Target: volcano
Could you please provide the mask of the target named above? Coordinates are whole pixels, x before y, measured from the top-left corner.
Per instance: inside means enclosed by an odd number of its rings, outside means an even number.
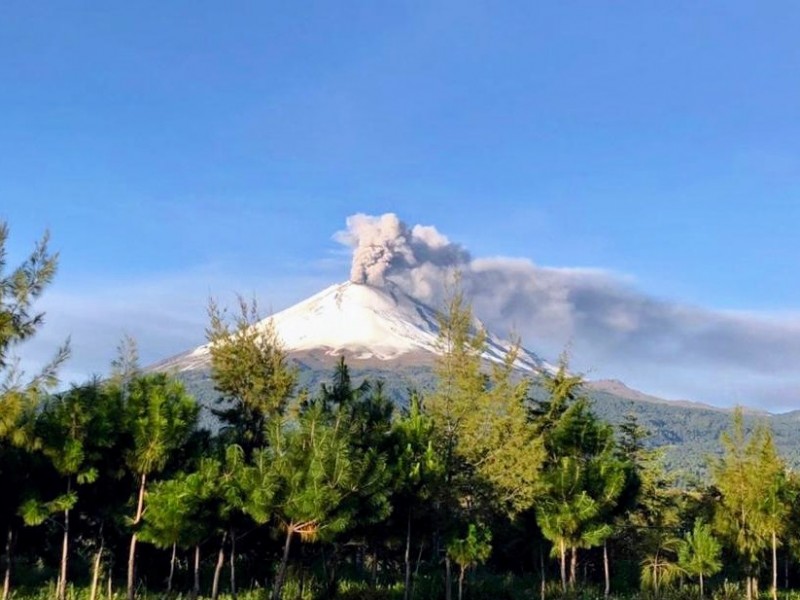
[[[342,355],[354,367],[385,366],[389,363],[431,365],[441,353],[438,341],[440,330],[438,313],[434,308],[410,296],[392,284],[380,287],[347,282],[331,286],[303,301],[257,323],[255,327],[264,329],[270,321],[289,354],[294,358],[319,363],[332,363]],[[158,369],[178,372],[208,368],[210,361],[209,345],[206,344],[155,365]],[[486,346],[483,357],[487,361],[496,363],[505,361],[514,344],[487,331]],[[530,373],[551,368],[545,361],[531,351],[520,348],[513,366],[520,371]],[[475,332],[483,326],[476,318],[474,325]]]

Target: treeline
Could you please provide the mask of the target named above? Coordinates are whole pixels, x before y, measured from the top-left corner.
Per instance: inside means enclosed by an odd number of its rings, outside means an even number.
[[[7,274],[0,267],[0,531],[4,533],[2,599],[37,589],[60,600],[71,597],[77,584],[91,600],[125,593],[130,600],[150,593],[201,596],[413,598],[568,597],[590,590],[596,595],[635,593],[656,597],[721,596],[755,598],[761,590],[788,588],[800,539],[800,514],[795,503],[800,482],[785,466],[766,426],[747,431],[739,411],[723,440],[724,456],[712,464],[710,481],[692,489],[678,489],[661,466],[658,453],[644,447],[645,432],[632,415],[617,429],[597,418],[582,391],[582,379],[561,363],[557,371],[537,376],[546,393],[531,397],[532,382],[516,377],[513,352],[504,363],[486,366],[484,332],[474,330],[470,306],[457,290],[442,309],[435,389],[423,396],[410,390],[406,409],[400,410],[386,396],[380,381],[353,382],[343,359],[320,390],[297,389],[297,375],[273,328],[260,323],[255,307],[244,302],[233,316],[211,304],[207,334],[218,401],[212,409],[221,427],[215,433],[198,427],[199,405],[172,375],[141,371],[132,341],[123,341],[109,376],[53,394],[58,367],[69,354],[65,346],[38,375],[26,379],[10,357],[14,346],[32,337],[43,321],[31,308],[55,275],[56,261],[44,241],[24,263]],[[0,227],[0,251],[8,232]]]

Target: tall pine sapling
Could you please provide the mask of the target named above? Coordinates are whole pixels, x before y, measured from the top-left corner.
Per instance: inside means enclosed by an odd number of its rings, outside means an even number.
[[[134,600],[136,544],[145,506],[145,498],[148,478],[164,469],[173,453],[185,444],[196,427],[199,407],[194,399],[187,394],[182,384],[163,373],[134,376],[125,387],[116,389],[124,398],[125,433],[130,438],[130,445],[124,458],[129,471],[137,482],[136,507],[131,523],[133,530],[131,535],[128,558],[127,591],[128,600]]]
[[[698,577],[701,598],[704,596],[704,579],[719,572],[722,568],[721,554],[722,550],[721,545],[712,532],[711,526],[702,521],[702,519],[697,519],[691,532],[686,533],[678,548],[678,563],[683,570],[690,575]]]

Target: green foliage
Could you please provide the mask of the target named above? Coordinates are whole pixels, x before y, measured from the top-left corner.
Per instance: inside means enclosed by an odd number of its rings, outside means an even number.
[[[423,412],[419,395],[413,392],[408,410],[394,425],[394,438],[397,444],[394,454],[397,462],[395,471],[397,488],[412,496],[427,499],[440,481],[443,473],[442,463],[434,448],[433,440],[434,432],[434,424],[431,418]]]
[[[449,485],[467,485],[468,468],[459,446],[463,435],[463,423],[472,409],[476,399],[485,392],[486,378],[482,371],[481,355],[485,348],[485,331],[474,329],[471,309],[460,290],[456,289],[440,316],[438,345],[440,352],[435,368],[436,378],[436,389],[426,401],[426,407],[435,425],[437,449],[442,458],[445,478]]]
[[[35,247],[33,252],[18,266],[7,273],[6,244],[9,233],[8,224],[0,222],[0,374],[11,367],[2,388],[16,388],[16,376],[21,375],[13,367],[13,359],[9,353],[14,346],[31,338],[43,323],[43,313],[33,313],[33,305],[52,281],[57,269],[58,255],[50,253],[48,248],[49,234],[45,234]],[[65,356],[59,352],[57,361],[48,365],[30,383],[33,387],[50,386],[56,383],[55,370]]]
[[[179,473],[175,478],[155,483],[147,494],[147,509],[145,513],[143,525],[139,532],[140,539],[162,549],[167,549],[175,545],[187,547],[198,541],[205,532],[204,527],[206,520],[200,509],[203,501],[203,481],[198,473]]]
[[[722,547],[712,533],[711,525],[704,523],[701,519],[697,519],[691,532],[686,533],[678,548],[678,564],[688,575],[700,577],[702,590],[702,578],[718,573],[722,568],[721,555]]]
[[[621,530],[621,541],[626,549],[626,554],[641,562],[641,582],[643,589],[658,590],[660,578],[664,577],[664,583],[668,584],[681,573],[675,568],[676,536],[682,522],[682,514],[685,510],[682,492],[675,485],[674,478],[667,474],[662,461],[663,455],[661,451],[646,448],[642,442],[642,433],[637,422],[628,419],[630,429],[623,432],[620,451],[631,457],[636,489],[633,498],[628,498],[619,522]]]
[[[552,431],[558,424],[569,407],[579,400],[586,401],[583,388],[584,384],[583,378],[579,375],[570,373],[567,354],[562,354],[559,360],[559,365],[554,374],[543,373],[539,382],[544,392],[543,396],[534,402],[530,410],[531,421],[536,429],[544,438],[546,450],[551,457],[558,454],[559,450]]]
[[[440,318],[439,346],[442,353],[436,364],[437,386],[425,404],[435,428],[435,443],[442,462],[443,474],[452,505],[464,506],[465,497],[478,509],[481,503],[495,505],[511,515],[526,509],[532,504],[540,482],[540,471],[544,455],[540,435],[528,424],[527,409],[529,381],[515,379],[514,366],[519,346],[512,348],[503,363],[493,365],[487,374],[484,365],[484,353],[486,349],[486,333],[475,326],[471,308],[465,300],[456,280],[456,286]]]
[[[180,382],[161,372],[136,376],[123,388],[117,388],[115,392],[123,395],[124,399],[123,409],[124,429],[130,440],[130,446],[125,457],[126,462],[131,471],[138,475],[145,475],[162,470],[166,465],[172,453],[184,445],[196,427],[199,408],[193,397],[189,396]]]
[[[29,378],[21,370],[13,353],[15,347],[33,337],[44,323],[44,314],[34,312],[34,304],[54,278],[57,269],[58,255],[50,253],[48,247],[49,235],[45,234],[35,246],[33,252],[16,267],[7,272],[7,257],[6,244],[9,233],[7,224],[0,221],[0,443],[7,442],[19,446],[34,446],[35,441],[31,430],[37,403],[41,394],[58,384],[57,372],[59,367],[69,356],[69,342],[58,348],[52,360]]]
[[[741,410],[737,410],[734,416],[732,431],[723,435],[722,439],[725,455],[715,465],[715,484],[720,494],[720,501],[715,516],[715,524],[718,531],[725,537],[747,567],[752,570],[758,563],[760,554],[768,545],[772,525],[778,526],[776,520],[770,518],[768,509],[771,494],[776,493],[775,486],[782,470],[774,453],[770,434],[763,426],[759,426],[748,437]]]
[[[92,483],[98,476],[96,464],[100,459],[103,452],[112,446],[119,416],[113,413],[119,408],[100,383],[95,380],[83,386],[75,386],[66,392],[46,399],[36,422],[36,431],[43,454],[49,459],[61,477],[74,478],[80,484]]]
[[[243,446],[248,454],[254,449],[265,445],[267,428],[271,420],[283,414],[284,410],[296,387],[297,377],[296,369],[290,366],[284,349],[270,320],[265,321],[260,318],[255,302],[249,304],[240,296],[239,303],[239,314],[231,318],[212,301],[208,309],[210,323],[206,332],[211,356],[211,373],[215,388],[221,395],[217,403],[227,405],[214,411],[232,437],[232,441]]]
[[[540,432],[547,453],[543,481],[543,490],[536,504],[537,522],[544,536],[553,543],[553,551],[560,557],[562,566],[562,587],[566,588],[566,552],[571,549],[574,556],[578,548],[593,548],[601,545],[615,532],[615,521],[621,496],[630,484],[631,463],[617,450],[612,429],[593,414],[586,399],[581,393],[582,378],[569,374],[566,361],[563,356],[559,369],[545,380],[550,396],[536,404],[531,414],[535,428]],[[574,583],[576,576],[573,561],[569,580]]]
[[[274,449],[260,449],[255,452],[249,462],[243,466],[236,477],[236,484],[241,491],[241,509],[258,524],[266,524],[273,516],[274,499],[279,485],[279,480],[274,459]],[[235,502],[239,503],[239,498],[235,498]]]
[[[582,389],[598,418],[617,428],[623,424],[627,415],[635,413],[639,425],[649,433],[643,443],[646,450],[660,448],[664,468],[672,474],[678,485],[685,487],[707,480],[710,473],[708,458],[721,456],[720,435],[729,427],[731,411],[700,404],[664,401],[654,398],[631,399],[625,394],[617,394],[591,381]],[[427,401],[436,387],[437,379],[431,366],[399,363],[376,364],[369,361],[363,364],[351,362],[349,366],[351,379],[355,382],[384,380],[386,394],[398,407],[407,407],[409,400],[408,388],[416,389]],[[800,430],[797,426],[797,413],[770,414],[745,414],[745,422],[748,428],[759,420],[767,421],[773,430],[776,447],[789,466],[796,469],[800,466]],[[297,389],[319,390],[321,384],[330,380],[331,365],[316,357],[289,358],[298,375]],[[202,405],[212,406],[218,397],[208,370],[198,369],[177,373]],[[542,378],[537,376],[532,380],[531,395],[539,400],[547,396]],[[203,425],[216,430],[220,422],[209,417]]]
[[[72,509],[75,505],[77,501],[77,494],[73,491],[57,497],[47,502],[42,502],[34,498],[27,499],[20,507],[19,514],[23,519],[26,525],[33,526],[42,525],[51,515]]]
[[[276,482],[275,509],[284,527],[298,534],[305,540],[329,539],[350,525],[355,507],[351,502],[360,487],[370,487],[370,475],[351,450],[347,432],[343,425],[335,421],[321,404],[314,404],[299,415],[297,420],[274,430],[268,450]]]
[[[641,586],[643,590],[650,590],[658,597],[664,588],[676,584],[684,573],[677,561],[677,552],[682,540],[675,538],[661,539],[655,552],[646,555],[641,562]]]
[[[218,520],[224,525],[237,515],[245,511],[245,507],[249,502],[253,505],[248,509],[253,513],[260,511],[261,518],[252,517],[261,524],[268,519],[269,503],[268,498],[261,498],[255,489],[260,489],[263,480],[269,470],[262,460],[260,469],[254,472],[249,470],[250,466],[246,462],[243,449],[237,445],[227,445],[222,450],[222,456],[212,457],[203,457],[200,463],[199,472],[203,488],[203,497],[211,506],[210,510],[215,513]]]
[[[485,527],[474,523],[470,523],[465,537],[451,539],[447,546],[447,554],[453,561],[465,570],[477,566],[486,562],[491,554],[491,531]]]

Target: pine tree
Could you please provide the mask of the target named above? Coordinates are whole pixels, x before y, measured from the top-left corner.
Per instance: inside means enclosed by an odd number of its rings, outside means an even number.
[[[221,572],[224,565],[226,541],[230,547],[229,562],[231,595],[236,598],[236,569],[237,551],[236,546],[238,529],[243,526],[246,505],[250,502],[259,504],[254,509],[260,517],[259,523],[265,523],[271,516],[269,498],[264,498],[261,494],[261,486],[268,485],[268,480],[271,475],[265,462],[262,467],[267,469],[246,482],[247,471],[252,467],[246,463],[243,449],[237,445],[228,445],[221,449],[220,455],[202,458],[199,470],[203,489],[202,495],[210,518],[217,528],[217,533],[221,539],[212,585],[212,600],[218,597]]]
[[[783,460],[777,453],[771,431],[765,428],[758,451],[756,471],[759,473],[762,490],[762,498],[757,512],[761,527],[768,536],[771,549],[772,576],[771,581],[771,589],[773,600],[777,600],[778,575],[777,554],[777,549],[787,530],[787,522],[789,517],[791,504],[791,495],[787,477],[787,470]]]
[[[458,599],[462,600],[465,574],[468,569],[474,567],[487,561],[491,553],[491,532],[485,527],[470,523],[465,537],[451,539],[447,546],[448,556],[459,566],[458,593]]]
[[[178,547],[186,548],[196,544],[204,532],[206,516],[201,513],[203,494],[201,476],[197,473],[180,473],[171,479],[155,483],[147,493],[147,508],[139,534],[141,541],[152,544],[161,549],[171,549],[169,573],[166,588],[167,594],[171,593],[176,561],[176,552]]]
[[[45,235],[36,245],[34,251],[18,266],[6,274],[6,244],[9,232],[7,224],[0,222],[0,442],[23,446],[32,442],[32,432],[20,426],[22,422],[32,424],[33,420],[23,418],[33,413],[40,396],[58,383],[57,372],[59,366],[69,357],[69,346],[68,342],[57,350],[53,359],[37,373],[29,377],[20,369],[18,360],[12,353],[15,347],[33,337],[44,323],[44,314],[33,312],[34,305],[55,276],[59,256],[48,251],[49,234]]]
[[[397,446],[393,452],[395,477],[395,496],[394,507],[406,507],[406,535],[404,555],[404,600],[408,600],[411,596],[412,576],[411,563],[412,527],[415,510],[424,502],[429,502],[430,498],[436,494],[442,480],[442,464],[440,458],[433,448],[434,424],[431,418],[423,411],[420,396],[416,393],[411,393],[410,403],[407,410],[394,425],[393,438]]]
[[[713,575],[722,569],[721,554],[721,545],[713,535],[710,525],[704,523],[701,519],[697,519],[691,532],[686,533],[678,549],[678,562],[681,568],[690,575],[698,577],[701,598],[704,594],[704,577]]]
[[[488,502],[512,517],[531,506],[541,486],[541,471],[545,455],[542,438],[528,420],[528,404],[530,381],[520,377],[515,368],[519,346],[518,342],[509,351],[503,362],[492,364],[482,392],[473,398],[470,409],[464,414],[458,448],[458,452],[481,479],[489,485]]]
[[[570,374],[564,357],[556,374],[545,376],[545,388],[550,395],[536,405],[532,414],[537,431],[541,432],[547,453],[544,474],[544,490],[536,505],[537,521],[545,537],[553,543],[559,556],[562,591],[575,586],[577,575],[577,554],[579,548],[590,548],[603,545],[614,531],[614,515],[619,500],[628,483],[628,466],[619,456],[610,426],[601,423],[590,410],[588,400],[581,395],[582,377]],[[572,553],[568,571],[567,565],[567,553]]]
[[[63,600],[66,596],[70,535],[70,514],[78,500],[78,486],[93,483],[98,477],[98,465],[103,453],[113,446],[117,417],[113,412],[116,406],[111,400],[100,382],[95,380],[83,386],[75,387],[66,392],[47,399],[37,419],[37,434],[43,452],[64,482],[64,493],[49,505],[58,506],[63,513],[63,535],[61,561],[56,592],[58,599]]]
[[[470,470],[458,448],[463,435],[463,425],[476,400],[485,391],[486,377],[482,371],[482,354],[485,349],[486,331],[475,329],[471,309],[460,289],[456,287],[439,316],[439,337],[437,343],[439,353],[435,367],[437,382],[435,390],[426,401],[426,407],[435,425],[438,449],[443,460],[444,476],[448,486],[464,485]]]
[[[490,484],[494,499],[513,513],[529,506],[538,482],[543,453],[538,433],[528,425],[527,402],[530,382],[514,372],[520,343],[513,344],[503,361],[485,365],[486,332],[476,328],[471,308],[457,284],[439,317],[440,333],[438,343],[440,354],[436,364],[437,386],[426,402],[426,408],[434,424],[446,480],[457,488],[462,487],[462,493],[475,496],[475,475]]]
[[[378,494],[386,493],[381,487],[384,480],[382,474],[373,472],[372,467],[353,451],[347,428],[333,418],[321,403],[313,403],[298,415],[297,421],[275,429],[268,447],[275,475],[274,511],[285,534],[284,552],[273,589],[273,600],[279,600],[284,583],[292,539],[296,536],[305,541],[327,540],[351,526],[358,509],[358,496],[371,493]]]
[[[322,384],[319,398],[314,400],[331,418],[349,441],[349,455],[368,478],[364,485],[357,481],[357,491],[349,502],[353,506],[352,527],[347,527],[351,541],[360,540],[372,555],[372,582],[374,586],[377,576],[378,550],[377,538],[384,533],[384,522],[392,508],[389,499],[393,473],[387,464],[392,447],[392,421],[394,413],[394,405],[384,393],[384,384],[380,379],[374,383],[365,378],[357,387],[353,385],[345,359],[341,356],[330,385]],[[333,552],[329,562],[327,587],[332,590],[337,583],[339,552]]]
[[[17,267],[5,274],[7,264],[5,247],[9,232],[7,224],[0,221],[0,377],[0,390],[4,392],[0,399],[4,403],[0,412],[0,437],[6,437],[11,431],[8,423],[14,421],[10,418],[18,407],[13,401],[20,401],[18,397],[6,397],[5,394],[13,390],[31,392],[42,391],[57,384],[57,368],[68,356],[68,344],[57,350],[55,358],[30,380],[24,382],[24,374],[19,369],[11,352],[15,346],[30,339],[43,326],[44,314],[32,312],[34,304],[55,277],[59,255],[50,253],[48,248],[49,234],[45,234],[35,247],[34,251]]]
[[[528,422],[527,403],[529,384],[528,380],[517,380],[514,370],[519,344],[513,344],[504,361],[487,368],[485,362],[486,332],[475,324],[471,308],[456,277],[455,285],[439,317],[439,356],[436,363],[437,386],[425,403],[434,425],[436,449],[441,458],[444,483],[443,496],[439,501],[449,515],[446,527],[453,527],[458,516],[469,519],[477,511],[496,505],[511,516],[531,506],[540,482],[540,474],[544,453],[539,434]],[[450,557],[446,556],[447,589],[450,590],[449,573]]]
[[[772,523],[768,517],[767,501],[771,488],[775,483],[774,473],[779,470],[775,465],[765,462],[764,448],[771,445],[771,436],[763,426],[759,426],[748,436],[745,427],[742,410],[738,407],[734,414],[732,430],[723,434],[722,443],[725,453],[715,466],[714,480],[721,497],[715,515],[715,526],[739,556],[743,567],[748,600],[757,594],[756,585],[756,576],[760,561],[761,552],[769,546],[771,535],[775,530],[770,527]],[[774,459],[774,453],[770,453],[769,462]]]
[[[133,529],[130,542],[128,562],[127,587],[128,600],[134,600],[136,546],[139,528],[144,512],[148,478],[164,469],[173,453],[185,444],[196,427],[199,409],[194,399],[186,393],[182,384],[162,373],[134,376],[124,388],[116,388],[114,392],[123,395],[124,401],[123,408],[126,434],[129,438],[130,444],[125,457],[126,466],[139,484],[135,503],[136,509],[131,522]]]
[[[221,394],[217,404],[223,407],[212,410],[229,434],[229,441],[241,445],[248,456],[256,449],[264,446],[267,441],[266,433],[270,422],[282,415],[295,390],[298,372],[289,363],[285,349],[275,330],[271,320],[264,321],[259,317],[256,302],[248,303],[240,297],[239,302],[239,314],[231,318],[212,301],[208,309],[210,323],[206,333],[211,357],[211,373],[215,388]]]
[[[667,476],[663,464],[663,450],[646,448],[644,442],[649,433],[638,421],[635,415],[628,414],[620,426],[620,442],[617,450],[620,458],[630,462],[629,480],[620,502],[621,513],[617,522],[621,533],[620,546],[626,549],[630,558],[638,557],[641,564],[641,584],[644,589],[651,589],[658,595],[660,588],[680,576],[680,570],[675,560],[679,540],[673,535],[681,523],[680,493],[676,488],[673,477]]]

